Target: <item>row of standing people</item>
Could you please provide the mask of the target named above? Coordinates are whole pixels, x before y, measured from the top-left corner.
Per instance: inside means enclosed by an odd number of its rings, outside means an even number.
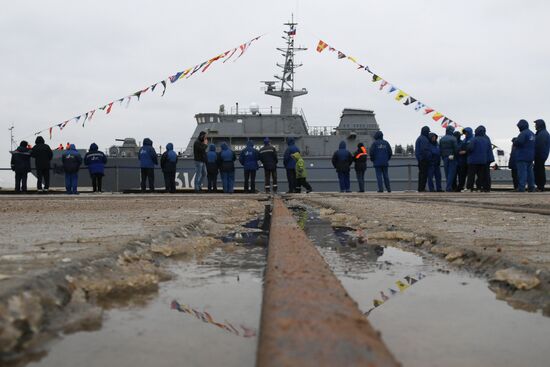
[[[50,175],[51,161],[53,157],[53,153],[49,145],[45,143],[43,137],[37,136],[34,147],[30,148],[27,141],[23,140],[12,154],[11,159],[11,168],[15,173],[15,193],[27,192],[27,182],[28,174],[31,170],[31,158],[34,158],[37,175],[37,190],[41,192],[48,192],[50,184]],[[107,161],[105,154],[99,150],[96,144],[92,143],[89,150],[83,158],[77,150],[74,144],[70,144],[62,153],[62,163],[65,174],[65,186],[67,194],[78,194],[78,172],[83,162],[88,168],[92,181],[94,192],[102,192],[102,178],[104,174],[104,167]]]

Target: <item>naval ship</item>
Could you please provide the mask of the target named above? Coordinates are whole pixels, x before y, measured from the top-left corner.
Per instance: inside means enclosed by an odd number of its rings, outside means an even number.
[[[310,126],[303,111],[294,106],[294,99],[308,94],[307,88],[295,89],[295,70],[303,65],[295,62],[296,52],[307,50],[303,47],[295,46],[296,22],[288,22],[283,37],[286,43],[284,48],[276,48],[284,57],[284,62],[275,64],[281,69],[280,74],[274,76],[275,80],[263,81],[265,94],[280,99],[280,108],[260,108],[256,103],[241,109],[238,103],[227,112],[224,105],[219,106],[218,113],[199,113],[195,115],[196,128],[186,148],[178,152],[179,157],[177,167],[176,183],[177,189],[193,189],[194,179],[193,143],[201,131],[207,132],[209,143],[216,144],[218,152],[222,142],[227,142],[237,154],[243,149],[249,139],[253,140],[257,149],[261,147],[264,138],[268,137],[279,153],[278,186],[280,191],[287,191],[286,173],[283,166],[282,159],[288,137],[292,137],[303,155],[308,171],[308,180],[315,191],[339,191],[337,176],[332,166],[331,159],[341,141],[345,141],[348,149],[353,153],[360,142],[368,148],[373,141],[374,134],[380,129],[373,110],[350,108],[343,109],[337,126]],[[139,188],[140,178],[138,155],[140,145],[134,138],[116,139],[123,144],[111,146],[106,153],[109,157],[103,182],[103,190],[120,192]],[[389,174],[393,190],[416,190],[417,169],[412,146],[394,150],[394,155],[390,163]],[[60,160],[61,152],[56,150],[53,163],[52,187],[65,187]],[[376,189],[374,169],[369,168],[365,177],[367,190],[372,191]],[[256,189],[262,192],[264,185],[264,171],[260,168],[256,177]],[[159,166],[155,171],[155,184],[158,189],[162,189],[164,184],[163,176]],[[243,185],[242,167],[236,162],[236,188]],[[90,178],[83,171],[79,178],[79,186],[91,186]],[[352,171],[352,190],[357,191],[358,187]],[[511,181],[509,173],[505,173],[502,179],[496,178],[499,182],[503,180]],[[205,177],[202,188],[207,186]]]

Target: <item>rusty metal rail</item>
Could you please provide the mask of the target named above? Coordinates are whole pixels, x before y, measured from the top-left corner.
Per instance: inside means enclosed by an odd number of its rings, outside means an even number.
[[[378,335],[365,318],[304,232],[298,227],[290,212],[280,198],[275,198],[271,222],[267,267],[265,280],[257,361],[258,367],[279,366],[399,366]]]

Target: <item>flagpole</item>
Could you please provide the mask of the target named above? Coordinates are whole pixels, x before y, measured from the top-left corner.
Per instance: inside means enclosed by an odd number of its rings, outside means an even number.
[[[11,127],[7,129],[10,131],[10,151],[13,151],[15,142],[13,132],[14,128],[14,124],[12,123]]]

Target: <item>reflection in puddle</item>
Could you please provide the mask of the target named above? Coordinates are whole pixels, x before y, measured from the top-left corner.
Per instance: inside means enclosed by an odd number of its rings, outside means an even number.
[[[357,233],[352,230],[333,230],[329,222],[320,219],[316,210],[297,212],[299,218],[303,218],[304,229],[361,310],[366,313],[373,308],[375,299],[378,306],[369,314],[369,320],[374,327],[381,332],[385,342],[400,362],[405,366],[547,366],[550,359],[548,340],[550,333],[550,319],[540,313],[529,313],[511,308],[507,303],[497,300],[494,293],[490,291],[486,280],[474,277],[464,272],[449,271],[436,263],[414,254],[391,247],[385,247],[382,251],[371,243],[359,244],[355,239]],[[413,277],[417,282],[413,285],[406,277]],[[401,282],[403,291],[399,291],[397,281]],[[384,300],[381,291],[390,301]],[[420,274],[425,276],[419,282]]]
[[[199,261],[173,262],[169,269],[176,274],[174,280],[162,283],[157,296],[141,307],[130,306],[107,311],[105,320],[101,329],[93,332],[78,332],[54,342],[46,357],[27,366],[115,366],[119,367],[154,366],[254,366],[257,341],[254,335],[259,326],[262,292],[262,278],[265,265],[266,248],[227,245],[214,251]],[[172,300],[186,300],[194,305],[194,309],[205,317],[182,317],[182,313],[171,311]],[[212,327],[210,321],[233,326],[242,337],[238,337],[221,327]]]

